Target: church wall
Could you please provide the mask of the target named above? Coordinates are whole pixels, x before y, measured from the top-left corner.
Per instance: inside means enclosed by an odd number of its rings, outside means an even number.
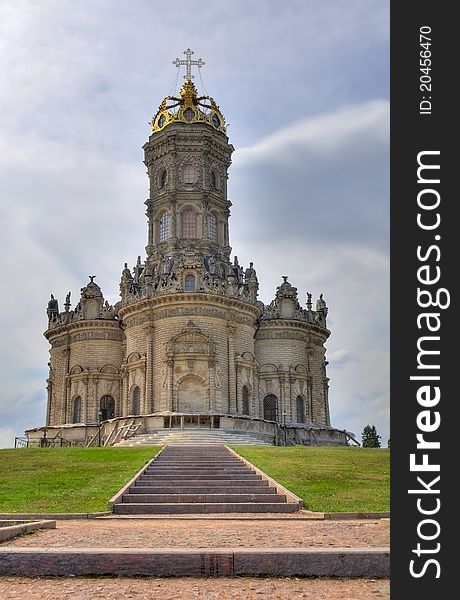
[[[225,300],[221,299],[216,304],[208,297],[201,302],[196,301],[196,297],[182,295],[175,298],[178,304],[171,303],[166,310],[163,305],[144,308],[143,314],[129,314],[126,318],[126,352],[128,357],[131,353],[147,354],[145,397],[147,412],[153,412],[178,409],[178,394],[185,398],[189,385],[197,389],[202,385],[205,390],[206,408],[226,413],[236,411],[237,401],[235,354],[249,353],[253,368],[255,316],[254,310],[226,310]],[[214,356],[186,354],[168,354],[168,346],[174,337],[180,335],[191,321],[214,346]],[[150,330],[151,350],[149,350],[149,335]],[[146,325],[146,319],[150,319]]]
[[[273,394],[278,398],[280,415],[286,410],[286,421],[297,422],[296,407],[296,395],[301,395],[304,399],[306,406],[306,418],[314,423],[324,425],[328,424],[327,407],[327,400],[324,385],[324,375],[323,370],[325,349],[320,339],[314,336],[315,344],[310,341],[312,336],[308,330],[308,325],[290,327],[288,323],[283,323],[279,321],[262,322],[256,336],[256,357],[261,369],[259,403],[262,411],[264,397],[269,394]]]
[[[50,334],[52,347],[50,353],[52,394],[49,419],[49,424],[71,423],[73,419],[73,401],[77,396],[81,396],[81,421],[96,422],[100,399],[103,395],[112,395],[116,403],[116,415],[121,411],[120,397],[119,374],[123,353],[122,334],[116,322],[98,328],[94,322],[87,323],[88,327],[74,326],[70,325],[60,331],[56,337]]]

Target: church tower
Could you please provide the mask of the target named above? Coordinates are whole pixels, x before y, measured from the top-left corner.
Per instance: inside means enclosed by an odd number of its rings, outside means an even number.
[[[199,93],[193,82],[192,64],[199,68],[205,63],[191,59],[193,52],[187,49],[185,60],[175,59],[174,64],[187,67],[180,93],[163,99],[151,122],[151,133],[143,148],[149,183],[149,195],[145,203],[148,224],[144,259],[139,255],[132,270],[125,262],[119,286],[121,300],[110,307],[93,275],[81,291],[81,298],[72,311],[69,292],[62,313],[53,295],[48,304],[48,328],[45,335],[51,345],[46,426],[53,428],[65,427],[65,435],[76,443],[87,443],[93,426],[102,421],[107,424],[105,442],[109,444],[133,429],[146,433],[178,427],[203,427],[252,432],[263,440],[279,444],[281,425],[289,443],[344,444],[346,435],[330,426],[327,373],[324,343],[330,334],[326,324],[328,309],[321,294],[314,311],[310,293],[304,308],[300,305],[296,288],[284,277],[271,304],[265,305],[258,299],[258,278],[252,261],[244,269],[230,247],[229,222],[231,204],[227,196],[228,173],[234,148],[228,140],[225,117],[213,98]]]

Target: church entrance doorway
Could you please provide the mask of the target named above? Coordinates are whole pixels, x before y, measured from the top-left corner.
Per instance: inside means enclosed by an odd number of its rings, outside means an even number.
[[[186,377],[179,383],[177,397],[177,412],[182,413],[198,413],[207,411],[209,409],[207,399],[207,394],[204,386],[201,380],[197,376],[191,375]]]
[[[164,417],[164,428],[171,428],[220,428],[220,419],[218,416],[189,414],[180,415],[176,414],[169,417]]]

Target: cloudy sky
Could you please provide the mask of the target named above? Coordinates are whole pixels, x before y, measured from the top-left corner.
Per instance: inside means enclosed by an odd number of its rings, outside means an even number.
[[[333,332],[328,342],[331,415],[333,424],[360,434],[366,423],[375,424],[386,444],[389,434],[389,347],[388,170],[389,121],[388,78],[389,6],[380,0],[219,0],[209,1],[159,0],[4,0],[0,5],[0,188],[3,252],[0,357],[2,385],[0,391],[0,447],[8,447],[25,428],[44,424],[48,345],[42,334],[47,324],[45,311],[51,291],[62,301],[70,289],[74,300],[92,273],[110,302],[117,302],[120,271],[125,260],[132,266],[146,244],[145,206],[148,189],[141,147],[149,135],[148,121],[174,85],[177,69],[170,63],[189,46],[207,63],[201,72],[208,93],[215,98],[227,119],[230,139],[236,149],[230,173],[229,196],[233,203],[230,232],[234,252],[245,265],[253,259],[261,285],[261,299],[268,304],[285,274],[298,289],[302,303],[308,290],[316,299],[322,291],[330,308],[328,325]]]

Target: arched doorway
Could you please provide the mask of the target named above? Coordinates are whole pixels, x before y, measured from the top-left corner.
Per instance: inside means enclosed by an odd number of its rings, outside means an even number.
[[[192,413],[199,413],[208,410],[207,394],[204,386],[201,380],[197,377],[193,375],[189,375],[180,381],[177,394],[177,412]]]
[[[115,417],[115,401],[113,397],[109,395],[105,395],[101,398],[100,405],[100,421],[105,421],[103,420],[111,419]]]
[[[277,421],[278,405],[278,400],[276,396],[272,394],[270,394],[265,397],[263,402],[264,416],[265,420]]]
[[[141,397],[139,385],[137,386],[133,389],[132,394],[132,411],[131,411],[133,415],[140,415],[140,395]]]

